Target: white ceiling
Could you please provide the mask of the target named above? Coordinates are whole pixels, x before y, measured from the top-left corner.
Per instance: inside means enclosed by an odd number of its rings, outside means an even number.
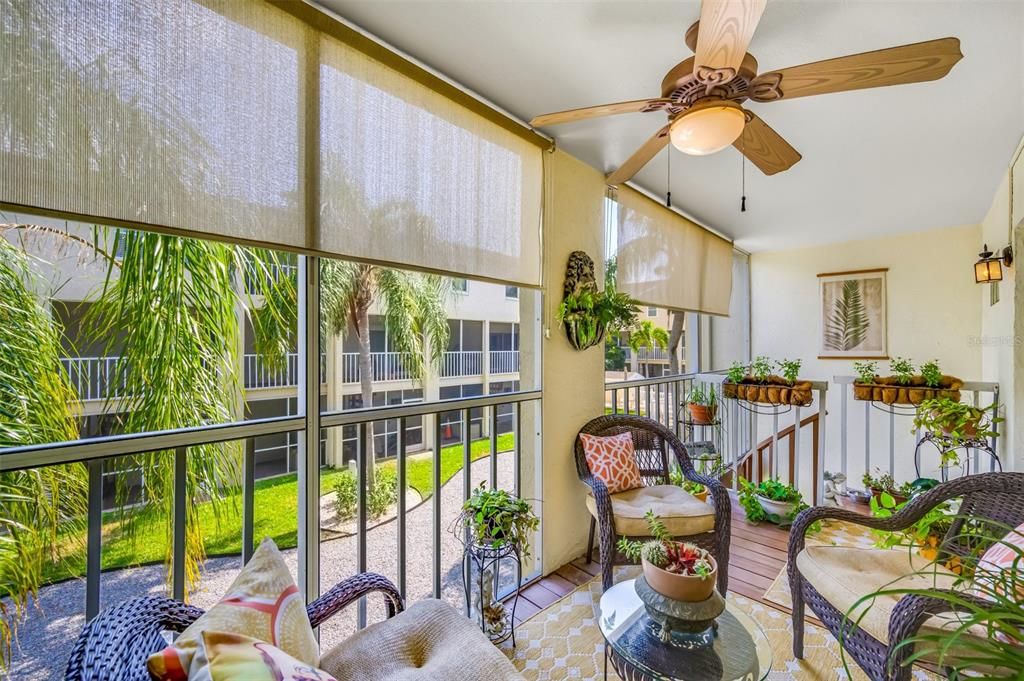
[[[691,157],[672,152],[672,202],[703,222],[736,239],[737,245],[753,252],[981,222],[1024,128],[1024,0],[882,1],[771,0],[749,48],[763,71],[849,54],[948,36],[960,37],[964,57],[946,78],[933,82],[748,105],[802,153],[804,159],[788,171],[767,178],[748,162],[746,169],[747,212],[740,213],[741,156],[731,148],[710,157]],[[660,80],[670,67],[691,55],[682,38],[699,13],[699,0],[663,2],[614,0],[562,1],[318,0],[322,5],[524,119],[550,111],[660,95]],[[629,156],[664,120],[660,113],[631,114],[551,127],[560,147],[601,170],[610,171]],[[634,178],[637,184],[662,196],[666,189],[666,155],[664,151]]]

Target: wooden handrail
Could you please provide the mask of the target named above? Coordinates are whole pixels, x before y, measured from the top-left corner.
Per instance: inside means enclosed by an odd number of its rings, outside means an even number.
[[[734,469],[750,481],[753,477],[755,462],[757,475],[755,482],[759,483],[764,479],[763,475],[764,465],[763,457],[764,451],[768,450],[769,455],[767,468],[771,471],[774,467],[774,458],[773,443],[788,438],[788,483],[793,484],[793,472],[795,464],[795,440],[796,424],[791,424],[774,435],[766,438],[738,459]],[[817,504],[817,481],[819,473],[818,466],[820,412],[815,412],[801,420],[799,425],[801,429],[808,425],[812,426],[812,478],[815,482],[813,487],[812,504]]]

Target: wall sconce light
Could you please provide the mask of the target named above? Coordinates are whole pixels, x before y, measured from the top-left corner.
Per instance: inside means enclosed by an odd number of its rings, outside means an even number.
[[[986,283],[1000,281],[1003,279],[1002,267],[1004,265],[1008,267],[1012,266],[1013,260],[1012,248],[1008,245],[1001,250],[1000,254],[994,256],[993,252],[989,251],[985,243],[982,253],[979,253],[979,259],[974,266],[976,283]]]

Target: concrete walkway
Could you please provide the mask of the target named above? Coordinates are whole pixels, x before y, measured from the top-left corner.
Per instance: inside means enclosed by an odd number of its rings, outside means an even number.
[[[41,588],[38,608],[32,608],[20,626],[12,651],[12,666],[7,674],[0,674],[0,678],[21,681],[46,681],[62,678],[67,658],[84,622],[85,582],[83,578]],[[432,595],[433,501],[429,499],[407,513],[406,532],[407,597],[410,602]],[[461,544],[448,530],[462,503],[462,474],[457,474],[441,489],[442,528],[441,543],[442,597],[459,608],[463,607]],[[135,596],[166,594],[166,575],[162,565],[117,570],[103,574],[101,582],[101,608]],[[322,591],[356,572],[356,537],[345,537],[322,542],[320,573]],[[367,532],[367,568],[397,581],[397,521],[380,524]],[[190,602],[204,608],[211,606],[225,593],[241,566],[241,558],[213,558],[204,563],[202,579]],[[321,647],[326,650],[355,632],[356,612],[354,605],[321,627]],[[514,460],[513,452],[498,454],[498,483],[503,488],[512,489]],[[490,459],[486,457],[473,462],[470,470],[473,486],[488,480]],[[370,623],[384,618],[384,610],[380,598],[372,598],[367,612]],[[296,549],[282,552],[294,575],[297,571]]]

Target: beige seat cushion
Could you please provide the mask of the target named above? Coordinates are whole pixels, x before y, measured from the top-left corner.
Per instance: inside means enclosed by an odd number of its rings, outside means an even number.
[[[800,574],[826,599],[840,612],[847,614],[861,597],[881,589],[927,589],[932,588],[949,589],[953,584],[957,576],[940,565],[935,565],[904,548],[891,550],[855,548],[840,546],[809,546],[798,554],[796,561]],[[879,596],[863,603],[848,616],[855,622],[866,611],[858,626],[881,642],[888,643],[888,631],[890,616],[901,595]],[[944,626],[948,628],[951,622],[949,618],[933,617],[922,627],[921,634],[934,633]],[[928,574],[915,574],[926,570]]]
[[[524,681],[522,677],[507,659],[470,620],[447,604],[437,600],[424,600],[416,603],[396,617],[374,624],[348,638],[321,657],[320,667],[341,681],[438,681]]]
[[[713,507],[674,485],[656,485],[633,489],[611,495],[612,509],[616,534],[627,536],[646,536],[650,534],[645,516],[648,510],[653,510],[673,536],[690,536],[714,530],[715,517]],[[597,517],[596,502],[592,495],[587,495],[586,504],[591,514]]]

